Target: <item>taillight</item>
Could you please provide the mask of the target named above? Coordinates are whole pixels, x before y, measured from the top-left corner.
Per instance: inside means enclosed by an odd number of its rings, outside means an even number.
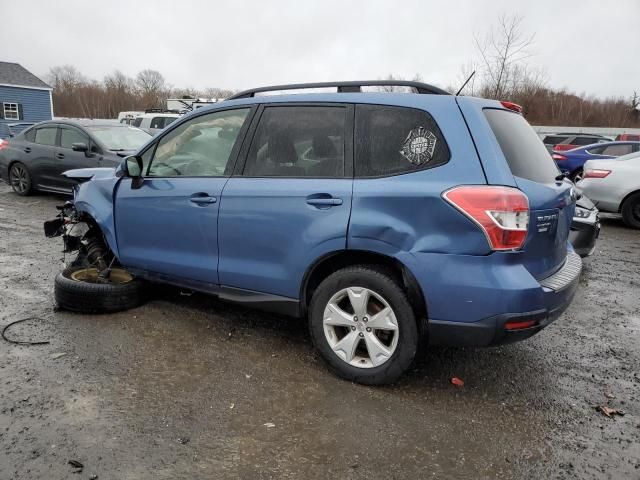
[[[9,142],[6,140],[0,139],[0,150],[1,150],[9,145]]]
[[[505,108],[518,113],[522,113],[523,111],[523,107],[515,103],[507,101],[500,101],[501,105]]]
[[[526,239],[529,219],[529,205],[527,196],[516,188],[500,186],[459,186],[444,192],[443,196],[446,200],[478,225],[484,233],[492,250],[514,250],[522,247]]]
[[[553,154],[552,157],[555,160],[559,161],[563,161],[567,159],[567,157],[563,155],[557,154]]]
[[[583,179],[586,178],[604,178],[608,176],[611,172],[610,170],[598,169],[586,169],[583,175]]]
[[[526,320],[522,321],[510,321],[505,323],[504,328],[511,331],[516,330],[526,329],[535,326],[538,322],[535,320]]]

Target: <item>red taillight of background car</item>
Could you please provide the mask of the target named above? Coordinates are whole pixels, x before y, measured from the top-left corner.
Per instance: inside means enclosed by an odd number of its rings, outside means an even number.
[[[443,193],[443,198],[478,225],[485,234],[492,250],[514,250],[522,247],[526,239],[530,212],[527,195],[515,188],[500,186],[459,186]]]
[[[583,175],[583,179],[590,178],[604,178],[608,176],[611,172],[610,170],[598,169],[586,169]]]
[[[501,105],[505,108],[518,113],[522,113],[523,111],[523,107],[515,103],[507,101],[500,101]]]
[[[564,151],[571,150],[575,148],[578,148],[578,145],[568,144],[558,144],[553,147],[554,152],[555,151]]]
[[[552,158],[557,161],[563,161],[567,159],[567,157],[563,155],[559,154],[552,154]]]
[[[0,139],[0,150],[1,150],[8,146],[9,144],[10,143],[6,140]]]

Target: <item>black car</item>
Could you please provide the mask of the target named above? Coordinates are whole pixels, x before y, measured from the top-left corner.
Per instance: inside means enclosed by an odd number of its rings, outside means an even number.
[[[122,158],[136,152],[145,143],[151,138],[149,134],[135,127],[102,121],[86,120],[60,120],[39,123],[9,139],[0,142],[0,179],[10,184],[15,192],[21,195],[27,195],[34,191],[47,191],[59,193],[70,193],[75,181],[60,174],[71,169],[97,167],[115,167],[121,162]]]
[[[569,239],[576,253],[582,257],[590,256],[594,251],[597,239],[600,232],[600,227],[599,212],[594,203],[580,192],[578,197],[569,235]]]

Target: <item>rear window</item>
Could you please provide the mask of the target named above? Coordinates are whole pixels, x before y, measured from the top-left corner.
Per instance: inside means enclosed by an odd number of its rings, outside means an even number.
[[[596,137],[576,137],[572,142],[572,144],[580,146],[584,146],[592,144],[597,143],[599,139]]]
[[[484,113],[505,157],[513,175],[529,180],[542,183],[552,183],[559,173],[559,171],[545,146],[528,122],[519,113],[496,109],[484,109]]]

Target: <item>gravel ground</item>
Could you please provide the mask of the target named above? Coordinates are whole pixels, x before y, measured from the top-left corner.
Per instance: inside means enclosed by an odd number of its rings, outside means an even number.
[[[155,287],[151,300],[141,308],[113,315],[87,316],[53,310],[53,278],[61,267],[60,239],[44,239],[41,222],[54,216],[61,197],[43,195],[21,198],[0,185],[0,325],[31,315],[38,318],[11,328],[8,334],[13,338],[51,341],[47,346],[19,346],[0,341],[0,479],[102,479],[310,478],[555,478],[640,478],[640,232],[625,228],[617,218],[605,219],[596,254],[586,261],[581,286],[570,309],[549,328],[528,341],[493,349],[434,349],[397,385],[380,389],[354,385],[331,376],[312,350],[304,322],[257,312],[166,287]],[[600,404],[624,410],[625,415],[609,419],[594,409]],[[69,459],[83,463],[85,469],[75,475]],[[462,389],[450,384],[453,375],[464,379]]]

